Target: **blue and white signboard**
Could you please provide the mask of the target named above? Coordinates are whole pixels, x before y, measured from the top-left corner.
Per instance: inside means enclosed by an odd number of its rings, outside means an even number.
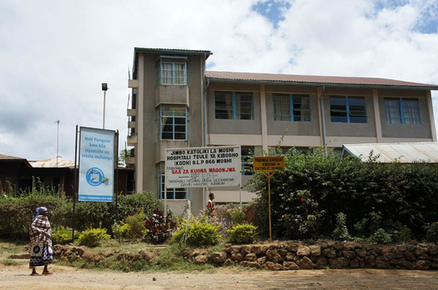
[[[80,131],[79,180],[79,201],[108,202],[113,202],[114,184],[115,154],[115,132],[110,130],[106,130],[90,128],[85,128],[81,127]]]

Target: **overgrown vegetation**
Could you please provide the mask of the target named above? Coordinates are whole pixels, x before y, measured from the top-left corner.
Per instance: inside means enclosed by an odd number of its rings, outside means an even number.
[[[244,244],[248,244],[252,243],[256,234],[257,227],[253,225],[249,224],[237,224],[230,229],[228,230],[229,238],[229,242],[234,243]]]
[[[367,163],[352,157],[341,158],[332,152],[326,158],[322,150],[304,153],[295,150],[291,150],[285,154],[285,171],[276,173],[271,182],[272,234],[275,239],[300,239],[337,238],[342,239],[369,238],[373,236],[375,241],[392,242],[405,241],[411,238],[418,240],[438,241],[438,235],[433,234],[436,230],[432,227],[438,220],[438,169],[436,164],[421,163],[409,164],[394,163],[388,164],[379,164],[375,162],[375,156],[370,155]],[[247,186],[249,190],[258,193],[256,224],[264,235],[268,237],[268,190],[267,179],[263,174],[255,173]],[[339,215],[341,211],[345,216],[341,218],[345,226],[339,224]]]
[[[59,229],[54,232],[53,231],[52,238],[54,243],[58,244],[65,245],[71,242],[72,240],[72,229],[70,228],[66,228],[62,226]],[[79,236],[79,232],[75,232],[75,238],[76,240]]]
[[[220,239],[220,233],[219,235],[220,226],[215,222],[209,221],[208,216],[206,215],[202,215],[197,218],[195,218],[192,214],[191,219],[182,219],[179,225],[179,230],[174,234],[173,238],[173,242],[183,245],[196,246],[194,247],[216,245]]]
[[[73,228],[73,204],[71,198],[61,197],[56,193],[52,193],[45,191],[33,191],[25,195],[16,197],[0,194],[0,219],[3,221],[0,224],[0,237],[7,238],[28,238],[28,228],[38,206],[46,206],[49,210],[51,226],[55,232],[62,227],[67,228]],[[112,235],[113,225],[117,218],[121,221],[125,220],[128,216],[133,216],[137,215],[142,211],[145,217],[152,216],[156,209],[163,209],[161,202],[154,197],[152,193],[137,193],[130,195],[120,195],[118,198],[118,209],[116,213],[115,203],[76,202],[75,221],[75,231],[81,231],[91,228],[103,227]]]
[[[106,229],[98,228],[92,228],[85,230],[80,233],[76,243],[81,246],[81,245],[89,247],[96,247],[100,245],[104,240],[108,240],[112,237],[111,236],[107,234],[107,230]]]

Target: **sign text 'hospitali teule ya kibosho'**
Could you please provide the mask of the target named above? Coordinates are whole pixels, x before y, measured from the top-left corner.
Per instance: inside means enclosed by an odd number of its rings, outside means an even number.
[[[240,146],[222,146],[218,147],[181,148],[166,149],[166,162],[165,166],[166,186],[168,188],[209,187],[226,186],[237,186],[241,184],[241,152]]]

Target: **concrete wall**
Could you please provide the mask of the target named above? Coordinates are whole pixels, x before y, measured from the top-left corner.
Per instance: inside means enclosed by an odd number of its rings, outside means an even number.
[[[324,111],[326,130],[326,134],[328,138],[333,137],[376,137],[373,105],[372,100],[372,89],[352,88],[336,88],[330,87],[325,89],[323,93]],[[367,123],[345,123],[331,122],[330,107],[330,96],[345,96],[364,97],[367,115]]]
[[[139,138],[138,143],[142,142],[143,145],[142,156],[138,156],[143,159],[143,168],[141,169],[143,177],[143,190],[155,192],[157,187],[156,186],[155,171],[156,167],[154,158],[155,142],[155,89],[157,80],[156,79],[156,55],[143,54],[144,58],[143,91],[143,95],[138,94],[138,98],[143,98],[143,106],[137,109],[139,113],[143,115],[143,120],[142,124],[143,128],[143,138]]]
[[[224,85],[216,84],[211,84],[208,89],[207,104],[208,128],[208,132],[211,134],[261,134],[261,125],[260,120],[261,116],[260,107],[260,95],[258,86],[250,85],[244,85],[228,84]],[[240,92],[253,92],[253,120],[243,120],[221,119],[215,119],[215,91]]]
[[[382,136],[390,138],[432,138],[430,119],[426,95],[425,92],[419,91],[401,91],[403,90],[393,91],[386,90],[384,91],[379,91],[379,97],[380,117],[382,121]],[[421,121],[421,125],[399,124],[388,124],[386,121],[384,106],[384,98],[392,98],[390,97],[405,98],[418,98],[419,102]]]
[[[204,84],[203,71],[204,61],[203,56],[190,56],[188,62],[188,83],[190,95],[189,100],[189,147],[202,147],[203,133],[203,124],[202,120],[203,116],[202,105],[203,107],[203,82]],[[194,188],[190,190],[191,209],[193,213],[196,214],[203,209],[206,203],[203,197],[203,188]]]
[[[268,135],[281,135],[285,134],[285,136],[289,135],[310,136],[319,136],[319,120],[318,111],[319,109],[316,95],[314,93],[310,95],[310,99],[311,121],[309,122],[278,121],[274,120],[273,93],[267,93],[266,96],[267,121]]]
[[[143,54],[138,58],[142,63],[139,68],[143,66],[142,72],[137,74],[141,77],[137,102],[142,106],[138,106],[138,115],[137,120],[141,121],[141,127],[138,128],[138,136],[136,170],[141,176],[137,176],[137,180],[141,180],[141,186],[136,186],[144,191],[151,191],[156,193],[157,187],[156,169],[158,162],[164,162],[165,158],[165,149],[179,147],[201,147],[203,138],[202,121],[203,75],[204,56],[188,56],[187,67],[187,85],[157,85],[157,54]],[[155,141],[156,135],[155,128],[156,108],[161,104],[188,105],[188,133],[189,139],[186,141],[177,141],[171,140]],[[203,208],[202,189],[191,189],[190,196],[196,199],[189,202],[190,206],[194,212],[198,212]],[[171,206],[173,211],[179,213],[187,206],[187,201],[168,201]]]

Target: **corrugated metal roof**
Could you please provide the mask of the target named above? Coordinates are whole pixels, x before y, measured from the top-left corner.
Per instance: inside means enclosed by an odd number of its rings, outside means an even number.
[[[39,160],[29,161],[30,164],[35,168],[60,168],[60,167],[64,168],[68,167],[69,168],[73,168],[74,166],[74,162],[70,160],[69,160],[59,157],[57,161],[57,158],[53,158],[45,160]]]
[[[389,163],[393,162],[408,163],[420,162],[433,163],[438,163],[438,142],[420,142],[418,143],[381,143],[359,144],[344,144],[343,146],[344,150],[350,154],[359,158],[363,161],[368,161],[371,151],[373,157],[377,157],[376,162],[383,163]]]
[[[0,160],[25,160],[25,158],[16,157],[12,156],[4,155],[5,154],[0,154]]]
[[[362,86],[385,87],[415,88],[424,89],[438,90],[438,85],[426,84],[379,78],[357,77],[322,76],[306,75],[275,74],[261,73],[228,72],[207,71],[205,74],[208,79],[212,80],[252,82],[273,82],[318,85],[331,85]]]

